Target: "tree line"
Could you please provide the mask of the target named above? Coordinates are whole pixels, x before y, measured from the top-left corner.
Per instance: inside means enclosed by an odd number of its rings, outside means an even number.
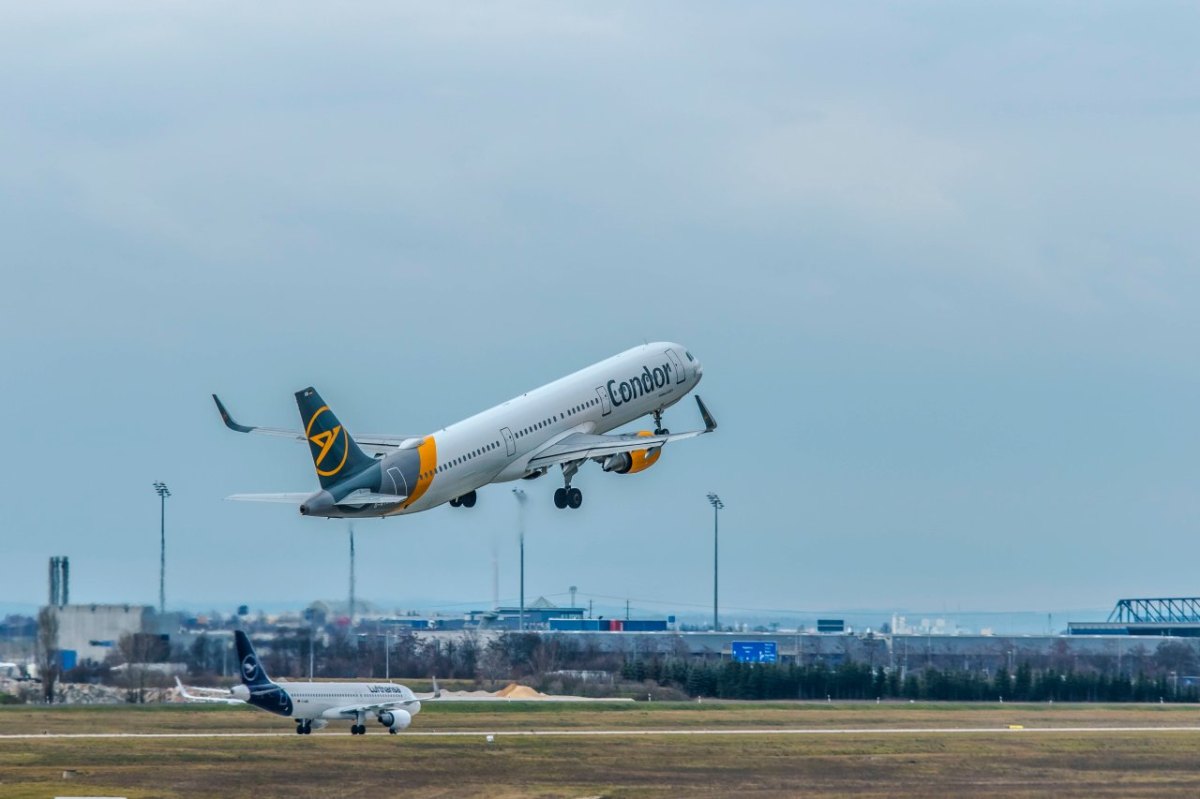
[[[847,661],[833,668],[819,664],[804,665],[648,659],[630,659],[621,668],[621,677],[629,681],[677,688],[692,697],[756,700],[770,699],[829,700],[1012,701],[1047,702],[1200,702],[1200,689],[1174,674],[1112,674],[1036,669],[1022,662],[1013,673],[1002,667],[989,674],[985,672],[928,668],[906,672]]]

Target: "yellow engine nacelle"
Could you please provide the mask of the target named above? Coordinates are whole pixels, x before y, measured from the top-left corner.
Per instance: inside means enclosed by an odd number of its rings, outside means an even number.
[[[661,446],[650,449],[619,453],[609,456],[603,461],[602,468],[606,471],[621,474],[628,474],[640,472],[654,465],[660,457],[662,450]],[[650,431],[639,431],[636,436],[643,437],[653,436]]]

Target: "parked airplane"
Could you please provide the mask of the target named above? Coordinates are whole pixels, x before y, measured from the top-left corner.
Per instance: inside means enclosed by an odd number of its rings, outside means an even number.
[[[366,719],[371,715],[392,734],[408,727],[421,709],[421,702],[438,698],[440,690],[426,697],[419,698],[407,687],[393,683],[327,682],[274,682],[267,676],[246,634],[239,630],[234,632],[241,673],[241,684],[228,690],[195,688],[190,693],[176,677],[181,696],[190,701],[232,704],[249,704],[275,714],[295,719],[297,723],[296,734],[310,734],[313,729],[322,729],[331,720],[352,720],[351,733],[361,735],[366,733]]]
[[[702,365],[680,344],[660,342],[638,346],[428,435],[351,435],[312,387],[295,393],[304,431],[241,425],[234,420],[216,395],[212,395],[225,424],[234,431],[308,440],[321,489],[315,493],[235,494],[229,499],[299,504],[300,514],[325,517],[379,517],[423,511],[447,502],[453,506],[474,507],[477,489],[492,483],[539,477],[556,465],[561,467],[564,485],[553,493],[556,508],[580,508],[583,493],[570,483],[580,467],[589,460],[599,463],[604,471],[627,475],[642,471],[657,463],[664,444],[712,432],[717,424],[697,394],[696,399],[705,429],[673,434],[662,427],[662,412],[694,389],[702,377]],[[628,434],[607,434],[612,430],[647,415],[654,417],[655,430]]]

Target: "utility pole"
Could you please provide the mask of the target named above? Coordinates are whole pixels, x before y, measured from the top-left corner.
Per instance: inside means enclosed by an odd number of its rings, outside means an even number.
[[[718,596],[718,522],[719,512],[724,506],[722,501],[716,493],[708,492],[707,498],[714,510],[714,548],[713,577],[713,631],[719,631]]]
[[[165,499],[171,495],[167,486],[163,481],[158,481],[153,484],[156,492],[160,497],[160,577],[159,600],[159,614],[162,615],[165,611]]]
[[[516,488],[511,491],[518,502],[519,559],[520,563],[520,603],[519,630],[523,632],[525,628],[525,538],[524,505],[527,496],[522,489]]]
[[[355,579],[355,556],[354,529],[351,523],[349,529],[350,561],[349,584],[349,609],[350,631],[352,632],[354,628],[354,620],[356,609],[356,601],[355,592],[356,588]]]

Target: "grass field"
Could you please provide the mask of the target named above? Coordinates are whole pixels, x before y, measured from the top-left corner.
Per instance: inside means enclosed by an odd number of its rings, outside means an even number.
[[[439,738],[386,734],[375,724],[366,737],[350,736],[346,724],[296,737],[289,721],[245,708],[199,706],[34,708],[19,706],[0,708],[0,734],[95,732],[286,732],[273,738],[0,739],[0,796],[8,798],[83,794],[138,797],[236,797],[360,795],[538,797],[717,796],[1029,796],[1200,797],[1200,731],[1066,732],[1037,733],[1008,729],[1010,725],[1034,727],[1200,726],[1200,710],[1193,707],[1151,706],[884,704],[774,704],[718,703],[593,705],[518,703],[500,705],[429,703],[409,731],[481,731],[479,736]],[[516,737],[503,732],[525,730],[790,729],[794,728],[855,728],[869,731],[843,736],[725,735],[642,737]],[[996,731],[947,736],[932,730],[954,727],[988,728]],[[898,735],[870,731],[898,727],[931,730]],[[482,731],[497,732],[494,744],[486,744]]]

